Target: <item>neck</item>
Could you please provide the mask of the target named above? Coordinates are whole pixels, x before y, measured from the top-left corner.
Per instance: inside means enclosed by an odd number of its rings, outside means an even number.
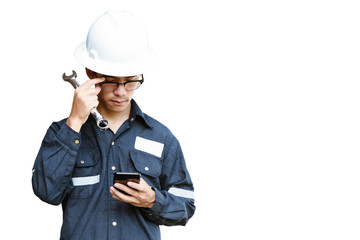
[[[109,127],[115,134],[117,131],[126,120],[129,119],[131,112],[131,103],[122,111],[109,111],[111,110],[105,108],[102,104],[99,104],[97,108],[101,115],[109,121]]]

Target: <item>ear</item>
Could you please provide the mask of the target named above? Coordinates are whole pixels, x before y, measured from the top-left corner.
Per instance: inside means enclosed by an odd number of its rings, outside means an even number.
[[[94,77],[94,72],[91,70],[87,68],[85,68],[87,76],[91,79],[95,78]]]

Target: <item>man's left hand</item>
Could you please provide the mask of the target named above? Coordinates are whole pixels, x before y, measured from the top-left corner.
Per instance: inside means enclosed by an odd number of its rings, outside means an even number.
[[[146,181],[141,178],[139,183],[132,182],[128,182],[127,185],[122,184],[118,183],[115,183],[114,186],[110,187],[110,192],[113,198],[114,198],[120,201],[125,202],[137,207],[151,208],[154,204],[156,199],[156,195],[154,190],[148,185]],[[126,195],[117,190],[117,189],[121,190],[125,192],[130,195]]]

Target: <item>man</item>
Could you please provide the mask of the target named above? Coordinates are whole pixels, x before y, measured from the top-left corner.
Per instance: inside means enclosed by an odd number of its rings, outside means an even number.
[[[192,181],[187,170],[179,142],[165,126],[142,112],[133,99],[134,92],[144,81],[143,75],[152,61],[153,52],[149,49],[145,28],[128,12],[109,11],[94,22],[89,31],[86,42],[82,43],[75,51],[76,58],[85,67],[87,75],[90,79],[75,90],[72,108],[69,117],[50,126],[43,141],[34,165],[32,181],[34,193],[42,200],[54,205],[62,204],[63,212],[63,222],[60,239],[88,240],[93,239],[160,239],[159,225],[185,225],[195,212]],[[113,176],[115,172],[141,173],[140,183],[131,182],[124,184],[117,183],[113,186]],[[102,131],[98,128],[94,119],[88,115],[94,107],[109,121],[110,129]]]

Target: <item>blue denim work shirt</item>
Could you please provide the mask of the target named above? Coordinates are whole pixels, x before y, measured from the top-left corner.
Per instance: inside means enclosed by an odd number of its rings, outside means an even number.
[[[179,142],[165,126],[142,112],[133,99],[130,118],[122,124],[115,135],[110,129],[102,131],[97,127],[93,118],[89,117],[87,121],[82,127],[80,133],[75,132],[65,123],[66,119],[59,122],[54,122],[47,131],[36,159],[33,169],[32,183],[34,192],[41,200],[54,205],[62,204],[63,212],[63,222],[60,239],[68,240],[115,239],[161,239],[159,225],[185,225],[195,212],[193,185],[187,169]],[[151,209],[136,207],[112,198],[110,188],[113,184],[113,173],[118,172],[139,172],[144,180],[153,188],[156,194],[156,201]]]

